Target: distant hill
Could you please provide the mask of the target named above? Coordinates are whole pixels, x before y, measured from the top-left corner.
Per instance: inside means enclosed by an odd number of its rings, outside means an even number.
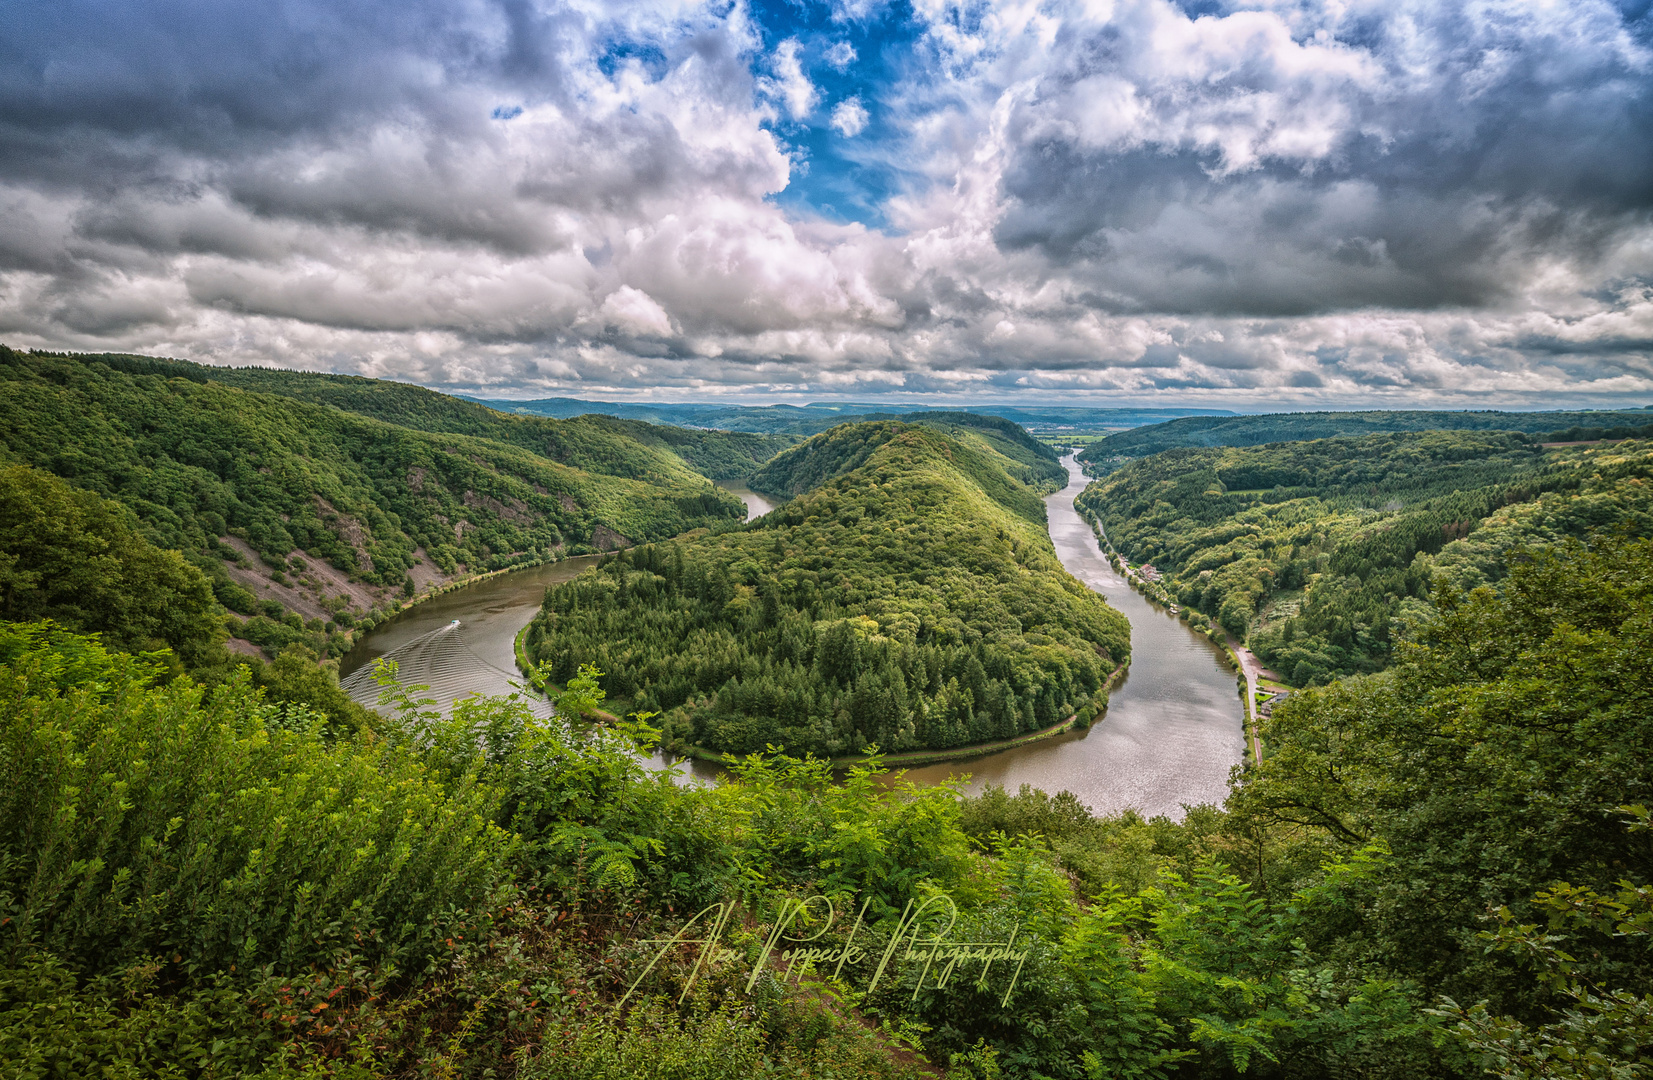
[[[1067,476],[1055,451],[1037,441],[1016,424],[996,417],[938,411],[907,414],[898,418],[843,423],[770,461],[747,481],[753,489],[784,498],[793,497],[859,467],[875,449],[908,425],[921,425],[947,433],[991,461],[990,473],[1008,475],[1038,494],[1059,488]],[[981,481],[990,486],[997,482],[993,474]]]
[[[799,437],[657,426],[670,421],[641,421],[583,413],[569,423],[534,415],[505,415],[484,404],[435,392],[412,384],[352,376],[296,372],[261,368],[206,368],[209,378],[229,385],[330,405],[417,430],[468,434],[520,446],[556,460],[605,473],[639,477],[652,471],[665,475],[683,464],[713,479],[741,479],[779,451],[797,442]],[[659,452],[651,456],[638,454],[639,447]]]
[[[1240,447],[1341,436],[1440,430],[1514,431],[1530,435],[1544,435],[1570,428],[1607,428],[1644,425],[1653,420],[1653,409],[1612,411],[1372,411],[1287,413],[1218,417],[1186,417],[1115,433],[1094,443],[1079,455],[1080,462],[1097,464],[1118,456],[1140,458],[1171,449],[1194,447]]]
[[[908,417],[920,412],[955,412],[998,417],[1038,431],[1104,431],[1158,423],[1177,417],[1235,415],[1227,410],[1188,408],[1098,408],[996,405],[928,407],[906,404],[852,403],[814,403],[806,405],[745,406],[709,404],[654,404],[606,402],[567,398],[553,398],[528,401],[478,400],[482,404],[506,413],[566,418],[595,413],[651,422],[722,430],[810,436],[840,423]]]

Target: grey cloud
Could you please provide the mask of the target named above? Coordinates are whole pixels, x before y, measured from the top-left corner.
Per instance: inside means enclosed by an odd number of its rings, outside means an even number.
[[[1618,236],[1647,225],[1653,206],[1653,89],[1647,48],[1634,44],[1614,10],[1601,5],[1470,15],[1449,5],[1429,5],[1383,16],[1356,8],[1349,24],[1326,27],[1353,41],[1350,49],[1305,57],[1315,40],[1274,41],[1231,63],[1214,31],[1187,49],[1211,54],[1200,80],[1169,79],[1155,65],[1199,64],[1178,53],[1156,57],[1150,39],[1176,21],[1153,3],[1124,4],[1118,21],[1087,34],[1066,33],[1039,87],[1015,114],[1003,183],[1008,205],[994,235],[1008,249],[1035,247],[1111,296],[1117,310],[1291,314],[1374,306],[1411,308],[1494,303],[1518,293],[1535,257],[1560,257],[1587,267]],[[1201,126],[1227,115],[1239,133],[1207,140]],[[1355,205],[1341,198],[1352,186],[1365,194]]]
[[[857,161],[907,177],[884,231],[817,221],[772,199],[809,161],[776,140],[758,75],[768,62],[741,6],[493,0],[209,5],[188,1],[25,3],[0,16],[0,328],[10,344],[125,349],[396,376],[454,389],[589,394],[667,387],[682,393],[1167,395],[1288,395],[1315,404],[1379,394],[1432,401],[1652,392],[1653,295],[1626,285],[1653,277],[1653,135],[1647,31],[1587,2],[1547,26],[1517,5],[1495,22],[1464,6],[1418,5],[1416,36],[1400,34],[1388,3],[1271,5],[1282,17],[1222,8],[1204,22],[1152,0],[1119,0],[1107,26],[1060,0],[1039,9],[1061,24],[1052,46],[1009,5],[986,19],[944,8],[892,87],[866,91],[902,137],[857,142]],[[640,46],[646,61],[604,56],[615,38]]]

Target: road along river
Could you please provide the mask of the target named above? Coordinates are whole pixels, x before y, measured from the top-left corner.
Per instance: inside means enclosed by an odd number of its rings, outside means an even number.
[[[1105,559],[1089,526],[1080,519],[1072,503],[1086,483],[1076,463],[1069,457],[1070,485],[1046,499],[1052,539],[1065,568],[1127,616],[1132,626],[1132,661],[1126,680],[1112,692],[1106,717],[1086,732],[1075,732],[961,763],[914,768],[907,775],[918,782],[938,782],[950,775],[970,773],[967,791],[992,783],[1014,789],[1025,783],[1052,793],[1069,789],[1097,813],[1114,813],[1128,808],[1180,818],[1182,805],[1223,801],[1229,768],[1240,761],[1244,746],[1242,710],[1234,675],[1222,665],[1217,647],[1131,590]],[[398,660],[402,682],[428,684],[442,707],[473,690],[492,695],[511,692],[511,680],[522,681],[512,657],[514,637],[538,610],[547,586],[569,580],[599,558],[589,556],[497,576],[424,602],[368,634],[341,662],[341,679],[348,693],[366,705],[376,702],[377,688],[369,676],[372,659],[383,654]],[[774,508],[768,500],[736,484],[719,484],[747,501],[749,520]],[[711,778],[720,770],[707,762],[682,762],[694,777]]]

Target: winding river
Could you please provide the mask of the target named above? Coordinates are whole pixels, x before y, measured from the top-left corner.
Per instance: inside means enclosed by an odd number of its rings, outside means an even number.
[[[1075,510],[1074,501],[1087,482],[1074,458],[1065,459],[1070,478],[1067,488],[1045,499],[1051,537],[1063,566],[1128,618],[1132,629],[1132,661],[1125,681],[1110,694],[1107,716],[1086,732],[1074,732],[966,762],[910,770],[909,779],[935,783],[950,775],[970,773],[966,791],[997,783],[1014,792],[1022,783],[1049,792],[1072,791],[1095,812],[1109,814],[1132,808],[1145,814],[1181,817],[1183,804],[1221,803],[1226,796],[1229,769],[1241,761],[1244,749],[1242,706],[1234,674],[1222,664],[1218,647],[1132,590],[1104,557],[1092,529]]]
[[[967,773],[966,791],[997,783],[1014,790],[1024,783],[1051,792],[1070,790],[1094,811],[1111,814],[1128,808],[1180,818],[1184,805],[1223,801],[1230,767],[1241,760],[1245,743],[1235,675],[1222,665],[1217,647],[1131,590],[1105,559],[1089,526],[1077,514],[1073,502],[1087,482],[1070,456],[1068,487],[1046,499],[1051,537],[1064,567],[1128,617],[1132,626],[1132,663],[1125,681],[1112,693],[1106,718],[1085,732],[1076,732],[961,763],[910,769],[908,778],[931,783]],[[538,608],[547,587],[570,579],[599,558],[587,556],[498,576],[426,601],[368,634],[341,662],[341,681],[351,696],[371,706],[378,692],[368,675],[373,658],[388,654],[397,660],[403,682],[429,684],[431,696],[444,704],[467,693],[508,694],[515,679],[513,639]],[[749,521],[773,509],[772,502],[736,483],[719,484],[747,502]],[[719,772],[717,765],[689,762],[688,777],[710,779]]]

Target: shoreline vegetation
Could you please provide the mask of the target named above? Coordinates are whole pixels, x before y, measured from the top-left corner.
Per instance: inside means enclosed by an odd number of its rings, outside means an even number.
[[[893,769],[970,761],[1002,751],[1027,745],[1075,730],[1087,730],[1103,723],[1107,709],[1107,696],[1128,673],[1129,658],[1109,677],[1097,695],[1101,705],[1094,719],[1081,727],[1076,713],[1049,727],[1008,739],[936,751],[908,751],[870,755],[848,755],[823,759],[835,770],[866,765],[876,761],[887,769]],[[740,761],[738,756],[697,746],[689,746],[677,756],[723,764]],[[612,714],[600,714],[612,721]]]

